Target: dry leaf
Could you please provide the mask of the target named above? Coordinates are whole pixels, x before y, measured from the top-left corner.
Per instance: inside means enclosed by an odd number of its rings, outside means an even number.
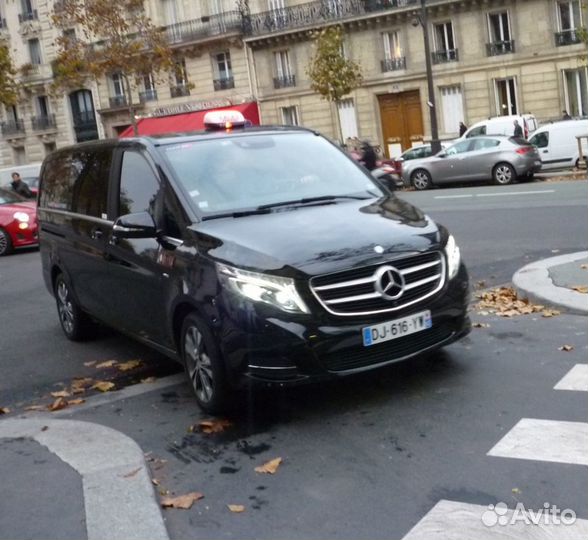
[[[67,400],[62,397],[59,397],[51,404],[47,406],[47,409],[52,412],[60,410],[65,408],[69,405],[68,404]]]
[[[271,474],[275,474],[282,461],[282,457],[278,457],[265,463],[261,466],[255,467],[255,472]]]
[[[141,383],[152,383],[156,382],[157,378],[152,376],[140,380]]]
[[[93,388],[98,390],[102,392],[107,392],[114,388],[115,387],[114,383],[107,381],[98,381],[90,388]]]
[[[564,345],[560,347],[558,347],[558,350],[568,352],[573,350],[575,348],[571,345]]]
[[[92,385],[94,381],[92,378],[83,377],[79,378],[75,378],[71,385],[71,390],[72,394],[78,394],[86,392],[86,388]]]
[[[581,264],[580,267],[582,269],[588,269],[588,264]]]
[[[85,399],[80,398],[76,398],[76,399],[69,400],[67,401],[68,405],[79,405],[85,402]]]
[[[479,280],[481,281],[476,282],[476,286],[477,288],[481,288],[485,287],[486,283],[484,280]]]
[[[114,366],[118,363],[114,360],[109,360],[100,363],[95,366],[97,368],[109,368]]]
[[[241,513],[245,511],[245,506],[241,505],[229,504],[227,506],[230,511],[234,513]]]
[[[588,294],[588,286],[572,286],[571,289],[580,293],[584,294]]]
[[[483,292],[476,295],[479,301],[476,307],[481,315],[486,315],[489,313],[493,313],[499,316],[509,318],[517,315],[537,313],[545,309],[544,305],[533,304],[527,299],[519,299],[516,292],[512,287],[501,287]]]
[[[4,414],[8,414],[10,411],[10,409],[6,407],[0,407],[0,415]]]
[[[142,365],[142,362],[138,360],[131,360],[126,362],[116,365],[116,368],[121,371],[128,371],[136,368]]]
[[[520,494],[521,492],[522,491],[518,488],[512,488],[512,490],[511,490],[513,494]]]
[[[98,361],[90,361],[88,362],[84,362],[83,365],[87,367],[90,367],[94,365]]]
[[[31,405],[24,408],[25,411],[33,411],[44,410],[45,408],[45,406],[39,405]]]
[[[161,485],[160,484],[159,480],[158,480],[154,478],[152,478],[151,481],[153,485],[157,486]]]
[[[561,312],[557,310],[545,309],[544,311],[543,309],[542,316],[546,318],[547,318],[559,315],[561,314]]]
[[[62,398],[68,397],[71,395],[68,391],[64,390],[61,391],[51,392],[51,396],[56,397],[54,398],[64,397]]]
[[[47,426],[43,426],[41,429],[42,432],[44,432],[48,430],[50,428]]]
[[[490,325],[486,323],[475,322],[477,323],[473,323],[472,326],[474,328],[486,328],[490,327]]]
[[[233,424],[229,420],[223,419],[216,419],[212,420],[206,420],[202,421],[197,424],[190,426],[188,429],[189,432],[193,432],[197,430],[197,429],[206,434],[219,433],[232,426]]]
[[[161,500],[161,506],[164,508],[189,509],[195,501],[202,499],[204,495],[198,492],[192,492],[187,494],[179,496],[173,497],[166,497]]]
[[[138,468],[137,468],[124,475],[123,474],[123,478],[130,478],[135,476],[141,469],[141,467],[140,467]]]

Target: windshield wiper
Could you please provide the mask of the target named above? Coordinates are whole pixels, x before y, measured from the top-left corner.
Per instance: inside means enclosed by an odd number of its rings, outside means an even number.
[[[285,206],[290,206],[304,204],[327,202],[331,202],[340,199],[363,200],[369,199],[371,197],[366,197],[350,195],[327,195],[323,196],[311,197],[266,204],[258,206],[257,209],[260,210],[268,209]]]

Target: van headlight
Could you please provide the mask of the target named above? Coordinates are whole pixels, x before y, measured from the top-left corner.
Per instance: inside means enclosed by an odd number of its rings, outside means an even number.
[[[221,284],[230,290],[251,300],[268,304],[290,313],[310,313],[308,308],[296,290],[294,282],[291,278],[275,276],[243,270],[223,264],[217,262],[217,267]]]
[[[450,234],[447,241],[445,248],[445,253],[447,260],[448,276],[451,280],[457,273],[459,269],[460,261],[460,250],[455,241],[454,237]]]

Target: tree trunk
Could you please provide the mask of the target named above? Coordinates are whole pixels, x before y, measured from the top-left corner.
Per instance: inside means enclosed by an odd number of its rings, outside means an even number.
[[[130,83],[128,77],[125,75],[123,75],[123,79],[124,79],[127,96],[126,96],[128,108],[129,117],[133,128],[133,132],[134,136],[139,136],[138,125],[135,116],[135,112],[134,107],[132,101],[132,95]]]
[[[340,143],[341,146],[345,145],[345,141],[343,140],[343,136],[341,122],[339,104],[339,102],[340,101],[336,100],[333,102],[336,110],[337,128],[337,132]]]

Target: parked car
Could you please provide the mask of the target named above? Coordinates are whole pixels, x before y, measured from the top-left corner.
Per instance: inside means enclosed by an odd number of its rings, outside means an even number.
[[[582,157],[580,155],[577,136],[581,135],[588,136],[588,119],[581,119],[579,120],[568,120],[556,122],[542,126],[534,133],[529,142],[537,147],[542,163],[542,170],[548,170],[574,167],[578,167],[581,160],[588,156],[588,141],[585,137],[582,141]]]
[[[42,169],[39,196],[42,269],[47,289],[55,296],[58,316],[67,339],[78,340],[91,330],[90,316],[128,334],[183,363],[200,407],[211,413],[221,412],[248,382],[292,384],[343,376],[389,364],[451,343],[469,332],[467,272],[452,234],[416,208],[380,188],[368,173],[335,145],[312,130],[286,127],[242,128],[245,119],[234,113],[207,115],[208,132],[151,138],[147,137],[91,142],[57,150],[47,157]]]
[[[417,191],[448,183],[479,180],[484,181],[493,180],[496,184],[507,185],[518,179],[531,180],[535,172],[541,170],[541,161],[535,147],[523,139],[501,136],[469,138],[456,143],[434,156],[410,161],[403,164],[403,180],[406,185],[412,185]]]
[[[36,213],[36,202],[24,198],[19,195],[10,189],[0,188],[0,256],[11,253],[13,249],[38,245],[38,233]]]
[[[523,130],[524,138],[528,138],[537,128],[537,121],[534,115],[530,114],[524,114],[522,115],[513,115],[493,117],[476,123],[469,127],[468,130],[457,140],[461,140],[473,137],[485,135],[499,135],[514,136],[514,120],[517,120]]]
[[[431,144],[416,145],[405,151],[397,158],[392,159],[385,162],[391,166],[396,174],[402,175],[402,164],[407,161],[428,157],[432,155]],[[448,147],[446,143],[441,143],[441,148],[442,150]]]

